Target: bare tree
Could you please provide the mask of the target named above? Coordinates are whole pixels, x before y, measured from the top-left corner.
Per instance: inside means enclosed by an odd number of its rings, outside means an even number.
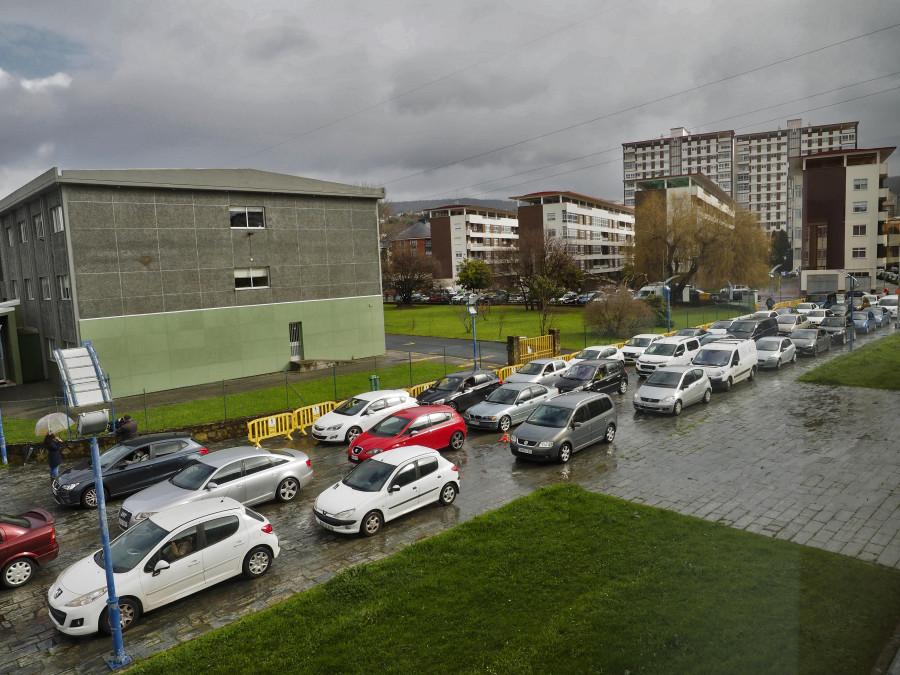
[[[395,294],[399,296],[401,304],[411,304],[411,296],[416,290],[430,286],[433,275],[433,265],[432,260],[416,250],[398,246],[398,250],[387,252],[387,258],[382,267],[383,287],[393,289]]]
[[[603,337],[616,337],[623,338],[648,330],[653,326],[655,317],[652,309],[642,300],[634,298],[625,285],[621,285],[614,293],[605,294],[587,304],[584,311],[583,318],[584,324],[595,332],[598,338]]]

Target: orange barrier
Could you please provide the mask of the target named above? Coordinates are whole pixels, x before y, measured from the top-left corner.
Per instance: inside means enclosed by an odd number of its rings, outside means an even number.
[[[521,347],[521,354],[522,362],[526,363],[537,358],[548,358],[555,357],[554,348],[554,336],[549,334],[543,336],[521,339],[519,343]]]

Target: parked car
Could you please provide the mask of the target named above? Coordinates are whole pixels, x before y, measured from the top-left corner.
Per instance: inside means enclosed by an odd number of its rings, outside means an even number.
[[[867,309],[862,311],[854,311],[852,314],[852,318],[856,332],[862,332],[867,334],[876,328],[877,326],[873,313]]]
[[[494,370],[482,369],[456,372],[446,375],[421,393],[417,398],[419,405],[446,405],[455,410],[462,411],[475,404],[484,400],[491,392],[502,384]]]
[[[599,292],[595,291],[591,292],[583,293],[578,296],[576,300],[576,304],[581,305],[585,305],[591,301],[599,296]]]
[[[654,342],[664,337],[659,334],[638,334],[629,339],[621,349],[622,354],[626,363],[635,363],[640,355]]]
[[[445,507],[453,502],[460,489],[458,470],[454,464],[439,455],[435,450],[416,445],[411,445],[386,454],[381,454],[358,465],[341,481],[324,490],[315,501],[313,513],[318,524],[333,532],[372,536],[380,530],[383,524],[409,512],[435,502]]]
[[[795,308],[799,314],[805,314],[814,309],[821,308],[818,304],[814,302],[803,302],[799,303],[795,306]]]
[[[698,402],[709,403],[711,399],[712,386],[707,374],[701,369],[689,365],[658,368],[638,390],[633,397],[633,404],[637,412],[649,411],[669,413],[678,416],[683,408]]]
[[[546,386],[556,386],[556,383],[569,367],[569,363],[565,359],[553,358],[539,358],[526,363],[513,373],[505,378],[506,383],[517,382],[525,382],[542,384]]]
[[[725,335],[733,322],[730,318],[725,320],[718,320],[712,323],[707,330],[708,334],[720,335]]]
[[[900,300],[900,296],[896,295],[889,296],[885,296],[880,299],[878,303],[879,306],[888,309],[891,313],[893,320],[897,321],[898,315],[898,300]]]
[[[891,318],[891,312],[887,308],[876,305],[869,305],[868,311],[872,313],[876,323],[876,327],[883,327],[889,325]]]
[[[831,345],[831,339],[828,333],[819,327],[818,329],[803,329],[793,332],[790,338],[794,344],[799,354],[806,355],[817,356],[820,352],[829,350]]]
[[[776,315],[789,314],[796,314],[800,312],[794,307],[782,307],[775,309]]]
[[[767,319],[743,320],[736,320],[729,329],[729,335],[739,339],[752,339],[756,340],[762,337],[773,335],[777,335],[779,331],[779,325],[776,318],[765,318]],[[795,315],[780,315],[783,316],[797,316]]]
[[[187,433],[161,433],[146,435],[117,444],[100,453],[100,461],[104,491],[107,498],[130,494],[172,476],[189,463],[206,454],[208,450]],[[86,508],[96,508],[97,502],[91,459],[87,459],[64,471],[51,483],[54,499],[61,505],[80,505]]]
[[[806,314],[787,314],[778,316],[777,321],[778,333],[785,335],[789,335],[796,330],[811,327],[811,323],[808,317],[816,309]],[[827,311],[825,310],[817,310],[819,311]]]
[[[346,400],[333,410],[319,417],[312,426],[311,434],[314,439],[325,442],[342,442],[351,443],[358,435],[397,410],[418,405],[417,401],[405,389],[364,392]]]
[[[555,304],[575,304],[578,294],[572,291],[568,291],[558,298],[552,300],[551,302]]]
[[[0,514],[0,584],[7,588],[17,588],[25,584],[33,577],[37,567],[42,566],[56,559],[58,554],[58,544],[56,540],[55,519],[47,510],[35,508],[18,515]]]
[[[849,317],[831,316],[833,317],[826,317],[817,327],[829,334],[832,343],[844,344],[848,338],[847,330]]]
[[[695,337],[668,337],[653,342],[638,359],[636,363],[636,369],[639,376],[648,376],[658,368],[664,366],[685,365],[689,364],[691,360],[700,348],[699,340]]]
[[[707,333],[706,329],[700,328],[683,328],[675,331],[672,337],[701,337]]]
[[[850,309],[848,305],[841,303],[836,303],[831,306],[828,310],[832,313],[833,316],[849,316],[850,312]]]
[[[127,529],[156,513],[180,504],[208,499],[229,497],[248,506],[276,499],[282,502],[292,501],[299,491],[311,481],[313,474],[309,457],[301,451],[287,448],[272,450],[254,447],[233,447],[209,454],[186,466],[170,479],[151,486],[126,499],[119,510],[118,523],[122,529]]]
[[[772,336],[762,338],[756,342],[757,350],[757,363],[759,368],[772,368],[776,369],[780,368],[783,363],[790,362],[796,362],[797,357],[795,345],[791,339],[786,337],[781,337]]]
[[[749,318],[753,319],[776,318],[780,315],[774,310],[760,310],[762,311],[757,311],[751,314]]]
[[[576,391],[617,392],[624,395],[627,391],[628,383],[628,376],[622,361],[608,359],[583,361],[573,366],[555,383],[560,394]]]
[[[757,349],[755,340],[724,339],[702,347],[692,359],[691,364],[703,369],[709,378],[712,385],[727,391],[736,383],[743,380],[754,381],[757,370]]]
[[[574,365],[586,360],[609,359],[618,360],[624,363],[625,357],[622,351],[616,345],[594,345],[583,349],[572,357],[568,362],[570,368]]]
[[[348,461],[359,462],[384,452],[400,447],[415,445],[428,447],[436,450],[449,447],[453,450],[462,449],[465,440],[466,428],[464,420],[454,409],[443,405],[431,405],[403,409],[389,416],[366,432],[360,435],[348,449]]]
[[[827,317],[833,316],[831,309],[819,309],[812,310],[805,315],[810,325],[806,327],[816,327]]]
[[[156,514],[123,533],[111,542],[110,549],[122,631],[130,629],[141,615],[242,573],[250,579],[262,576],[280,552],[278,539],[267,519],[232,499],[223,498],[183,504]],[[102,548],[65,569],[50,587],[47,596],[50,617],[57,630],[70,635],[83,635],[99,632],[110,634],[107,606],[107,585]]]
[[[482,402],[471,407],[462,415],[467,427],[473,428],[506,431],[513,425],[522,423],[537,406],[558,393],[555,388],[549,388],[543,385],[524,382],[511,383],[507,382],[495,390]]]
[[[617,427],[617,411],[608,395],[594,392],[578,392],[557,396],[538,407],[510,438],[510,450],[515,457],[543,461],[567,462],[573,453],[602,440],[608,444],[614,440]]]

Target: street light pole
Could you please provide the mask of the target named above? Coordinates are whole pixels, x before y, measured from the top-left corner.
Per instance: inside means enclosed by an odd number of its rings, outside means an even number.
[[[770,281],[770,298],[772,298],[774,303],[774,277],[775,273],[781,266],[780,264],[775,266],[771,269],[769,273]]]
[[[476,324],[478,299],[477,295],[469,295],[468,304],[468,312],[471,317],[472,322],[473,342],[473,369],[478,370],[477,355],[477,343]]]
[[[667,304],[667,332],[671,332],[671,289],[669,285],[671,281],[677,277],[677,275],[674,275],[665,280],[663,288],[666,294]]]
[[[850,333],[849,350],[851,353],[853,349],[855,330],[855,322],[853,317],[854,305],[854,297],[853,292],[855,281],[855,277],[848,273],[847,277],[850,282],[850,326],[851,330]]]

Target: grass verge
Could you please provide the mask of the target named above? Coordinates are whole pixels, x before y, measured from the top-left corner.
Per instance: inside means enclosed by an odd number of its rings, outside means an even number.
[[[895,334],[869,343],[853,351],[842,355],[800,376],[798,380],[807,383],[861,387],[895,390],[900,390],[900,332]]]
[[[868,672],[900,619],[900,571],[589,492],[573,484],[550,487],[414,545],[382,561],[349,569],[325,584],[136,665],[135,673],[420,672],[526,672],[785,673]]]

